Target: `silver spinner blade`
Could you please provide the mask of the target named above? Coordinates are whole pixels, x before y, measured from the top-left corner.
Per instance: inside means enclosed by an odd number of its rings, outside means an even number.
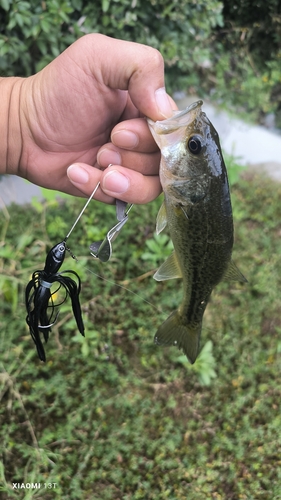
[[[104,240],[93,242],[90,246],[91,255],[103,262],[107,262],[111,258],[112,254],[112,243],[116,238],[122,228],[128,220],[128,214],[131,209],[133,205],[131,204],[126,210],[127,203],[116,199],[116,217],[119,222],[112,228],[108,232]]]

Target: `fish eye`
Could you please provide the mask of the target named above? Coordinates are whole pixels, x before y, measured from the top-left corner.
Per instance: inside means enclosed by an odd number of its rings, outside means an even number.
[[[197,136],[191,136],[188,141],[188,146],[189,150],[191,153],[196,155],[199,154],[202,148],[202,144],[200,138]]]

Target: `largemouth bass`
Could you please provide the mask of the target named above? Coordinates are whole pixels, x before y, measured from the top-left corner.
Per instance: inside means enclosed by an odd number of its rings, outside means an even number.
[[[174,252],[161,266],[153,277],[158,281],[182,277],[184,293],[181,304],[158,329],[154,340],[157,345],[177,345],[193,364],[198,356],[203,315],[213,289],[222,279],[232,279],[242,281],[247,281],[231,260],[233,241],[233,224],[231,203],[227,173],[220,146],[218,134],[201,108],[203,102],[199,100],[183,111],[176,111],[171,118],[155,122],[148,120],[150,130],[161,151],[160,178],[164,194],[164,201],[157,218],[156,231],[159,234],[167,224],[174,247]]]

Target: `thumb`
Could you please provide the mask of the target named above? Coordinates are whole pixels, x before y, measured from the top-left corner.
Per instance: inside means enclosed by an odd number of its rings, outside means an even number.
[[[92,73],[96,76],[99,71],[104,84],[111,89],[115,89],[128,90],[132,102],[141,113],[155,121],[164,119],[172,115],[171,99],[167,94],[165,90],[164,71],[164,61],[162,56],[158,50],[148,46],[132,42],[115,39],[99,34],[92,34],[84,37],[80,40],[93,45],[93,49],[87,52],[90,58],[89,62]]]

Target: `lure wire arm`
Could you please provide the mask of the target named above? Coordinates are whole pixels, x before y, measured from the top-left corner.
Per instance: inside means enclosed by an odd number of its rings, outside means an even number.
[[[73,225],[69,231],[64,239],[64,243],[67,240],[74,229],[76,225],[80,219],[90,202],[94,196],[100,185],[100,182],[98,182],[89,198],[81,211],[75,221]]]

